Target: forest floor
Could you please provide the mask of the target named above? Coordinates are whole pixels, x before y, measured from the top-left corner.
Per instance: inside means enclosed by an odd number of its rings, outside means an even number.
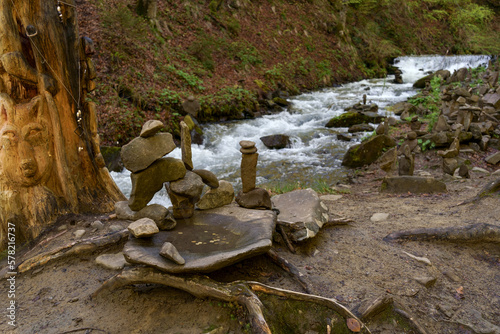
[[[500,320],[500,245],[493,243],[470,244],[439,241],[408,241],[400,243],[388,243],[382,239],[392,232],[424,227],[445,227],[484,223],[500,225],[500,202],[498,196],[483,198],[480,202],[457,206],[462,201],[474,197],[487,182],[499,178],[498,174],[472,173],[470,179],[443,178],[438,157],[433,150],[416,156],[416,171],[424,170],[447,182],[448,193],[433,195],[393,195],[380,193],[379,189],[384,173],[374,165],[359,171],[340,199],[326,201],[331,216],[351,218],[353,222],[343,226],[326,227],[312,240],[298,246],[296,254],[290,253],[285,246],[275,244],[275,250],[303,273],[314,294],[335,299],[354,312],[363,304],[385,295],[391,297],[397,306],[413,316],[428,333],[499,333]],[[110,248],[90,254],[60,258],[16,276],[16,329],[11,327],[6,316],[0,317],[0,332],[9,333],[248,333],[250,327],[245,320],[245,313],[240,306],[211,299],[200,299],[177,289],[145,284],[126,287],[90,299],[91,294],[118,272],[100,267],[95,262],[95,258],[102,253],[118,253],[123,246],[122,242]],[[213,279],[223,282],[242,280],[256,281],[276,287],[303,292],[296,280],[276,265],[266,255],[261,255],[208,275]],[[128,221],[108,220],[108,216],[72,216],[61,220],[39,242],[50,241],[34,248],[29,255],[19,251],[18,260],[72,241],[74,230],[87,229],[85,238],[108,232],[109,226],[119,224],[126,228]],[[367,323],[373,333],[413,333],[399,327],[395,320]],[[387,220],[375,222],[370,219],[374,213],[389,213]],[[475,164],[494,172],[499,166],[487,166],[478,155]],[[106,227],[101,230],[93,230],[89,224],[99,219]],[[418,282],[419,278],[435,278],[435,283],[426,287]],[[1,300],[6,300],[8,284],[1,284],[0,289]],[[424,264],[405,253],[427,258],[431,264]],[[319,323],[327,319],[314,319],[314,314],[308,316]],[[6,312],[2,305],[2,315]]]

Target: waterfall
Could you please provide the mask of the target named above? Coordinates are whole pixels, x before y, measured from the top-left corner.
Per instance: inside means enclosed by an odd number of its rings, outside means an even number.
[[[379,114],[390,115],[386,107],[405,100],[417,92],[412,86],[415,81],[424,76],[427,72],[442,69],[453,71],[462,67],[475,67],[488,63],[489,56],[412,56],[395,58],[395,64],[403,73],[403,84],[393,84],[394,76],[378,79],[370,79],[346,84],[340,87],[326,89],[293,97],[289,101],[293,105],[279,114],[268,115],[255,119],[203,125],[204,137],[204,145],[192,145],[193,164],[196,169],[208,169],[220,178],[231,182],[236,189],[241,188],[240,173],[241,155],[239,141],[250,140],[255,142],[259,155],[257,175],[257,185],[281,182],[299,182],[306,187],[319,180],[332,184],[341,179],[347,174],[347,169],[341,166],[342,157],[349,147],[360,141],[364,134],[360,134],[351,142],[342,142],[335,139],[338,133],[347,132],[346,128],[333,129],[324,127],[328,120],[343,113],[345,108],[359,102],[366,93],[368,102],[379,104]],[[284,134],[290,136],[292,144],[290,148],[276,150],[265,148],[259,137],[273,134]],[[124,194],[128,197],[131,189],[130,174],[127,170],[120,173],[111,172],[112,176]],[[153,198],[152,202],[167,206],[171,205],[164,189]],[[180,149],[176,149],[168,155],[180,159],[181,155]]]

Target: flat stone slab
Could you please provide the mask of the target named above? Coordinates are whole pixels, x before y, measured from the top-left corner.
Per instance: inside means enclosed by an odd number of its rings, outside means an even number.
[[[383,180],[380,192],[391,193],[443,193],[447,192],[446,184],[442,182],[431,177],[405,176],[398,176],[396,177],[387,177]]]
[[[127,144],[122,147],[121,152],[121,158],[125,168],[132,172],[137,172],[145,169],[155,162],[157,160],[169,153],[176,148],[172,135],[169,133],[158,133],[148,138],[139,137],[135,138]]]
[[[247,258],[266,253],[272,247],[272,235],[276,222],[276,215],[273,211],[251,210],[232,205],[204,211],[196,211],[192,218],[179,220],[175,229],[170,231],[162,231],[147,239],[138,239],[133,237],[125,244],[123,252],[128,262],[148,265],[163,271],[171,273],[188,273],[211,272],[233,264]],[[177,264],[161,256],[160,251],[162,246],[165,242],[169,242],[176,247],[180,255],[185,261],[184,265]]]
[[[273,196],[271,200],[273,204],[280,212],[278,216],[278,222],[283,228],[285,232],[294,242],[302,241],[314,237],[328,220],[328,209],[321,201],[317,193],[311,189],[304,189],[302,190],[297,190],[280,195]]]

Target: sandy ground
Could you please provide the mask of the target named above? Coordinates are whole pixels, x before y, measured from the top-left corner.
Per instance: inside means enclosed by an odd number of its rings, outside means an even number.
[[[297,254],[290,253],[284,245],[275,244],[276,251],[300,270],[315,294],[335,299],[355,312],[365,303],[384,295],[392,297],[397,306],[413,316],[428,333],[499,333],[500,319],[500,245],[491,243],[471,244],[443,242],[415,242],[389,243],[381,240],[391,232],[416,228],[460,226],[478,223],[500,224],[500,200],[498,196],[484,198],[479,203],[456,206],[459,202],[474,196],[485,183],[499,177],[474,172],[469,180],[446,178],[448,190],[447,194],[427,195],[398,195],[382,194],[378,191],[383,173],[374,166],[357,173],[352,183],[342,188],[344,193],[339,200],[325,202],[329,208],[331,216],[351,218],[353,222],[347,225],[324,228],[315,239],[297,246]],[[249,333],[242,307],[211,299],[203,300],[176,289],[146,284],[127,287],[91,299],[89,295],[117,272],[95,265],[95,259],[99,254],[120,252],[122,244],[98,252],[81,256],[56,260],[38,268],[16,276],[16,329],[7,324],[8,284],[5,278],[0,288],[1,304],[0,333]],[[259,256],[210,274],[210,277],[220,281],[251,280],[286,289],[302,291],[296,280],[277,266],[266,256]],[[126,221],[108,220],[104,217],[74,216],[58,223],[68,227],[63,235],[56,225],[43,239],[59,235],[38,248],[44,250],[71,241],[73,230],[89,227],[90,223],[99,218],[105,225],[118,224],[127,225]],[[367,322],[373,333],[411,333],[414,331],[398,328],[394,320]],[[417,160],[417,167],[422,167],[438,177],[442,177],[440,170],[432,167],[432,158],[420,156]],[[427,288],[416,280],[423,277],[436,278],[436,282]],[[387,220],[374,222],[370,219],[374,213],[389,213]],[[431,266],[414,259],[403,252],[429,259]],[[95,231],[85,237],[103,232]],[[490,172],[497,169],[489,165]]]

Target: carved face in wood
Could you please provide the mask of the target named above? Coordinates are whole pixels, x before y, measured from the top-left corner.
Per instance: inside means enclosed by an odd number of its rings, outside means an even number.
[[[38,184],[45,180],[50,174],[52,167],[52,153],[49,137],[51,135],[49,120],[45,112],[45,104],[41,96],[37,96],[27,103],[14,105],[13,101],[7,94],[0,94],[0,181],[9,183],[26,187],[30,187]]]

